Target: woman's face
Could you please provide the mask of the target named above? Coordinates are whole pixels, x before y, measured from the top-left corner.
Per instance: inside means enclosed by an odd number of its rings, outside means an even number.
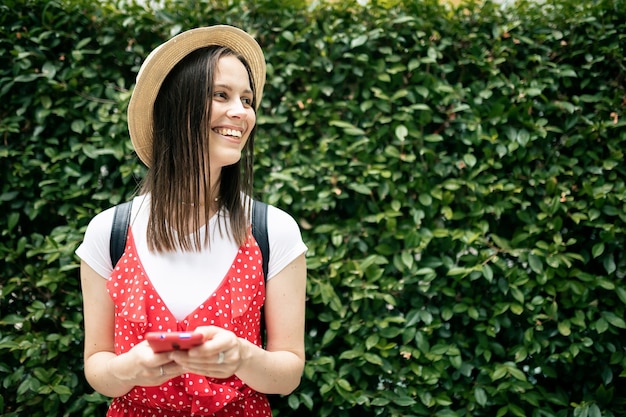
[[[237,163],[241,157],[241,153],[256,123],[256,116],[253,104],[254,94],[251,87],[247,70],[241,61],[236,56],[226,56],[219,59],[214,79],[209,140],[209,149],[211,168],[216,169]]]

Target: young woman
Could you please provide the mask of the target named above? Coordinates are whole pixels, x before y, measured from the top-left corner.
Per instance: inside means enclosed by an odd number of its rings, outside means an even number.
[[[84,303],[85,339],[85,374],[90,384],[101,394],[113,397],[107,416],[271,416],[271,409],[264,394],[288,394],[298,386],[304,366],[304,320],[306,275],[305,250],[297,223],[285,211],[269,206],[267,220],[270,255],[267,278],[263,276],[261,252],[251,232],[252,157],[256,116],[265,81],[265,63],[262,50],[250,35],[229,25],[192,29],[169,40],[153,51],[141,67],[129,105],[128,120],[131,139],[138,156],[149,167],[140,196],[134,197],[125,250],[117,265],[112,265],[109,249],[114,209],[105,210],[92,219],[77,253],[81,259],[81,278]],[[202,343],[187,350],[156,352],[146,339],[147,332],[198,332]],[[261,320],[266,326],[266,346],[261,344]]]

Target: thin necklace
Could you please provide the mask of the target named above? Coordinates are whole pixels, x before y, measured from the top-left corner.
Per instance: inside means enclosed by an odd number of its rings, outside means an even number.
[[[196,207],[197,206],[193,203],[185,202],[186,201],[181,201],[180,204],[187,205],[194,207]],[[213,201],[217,203],[219,201],[219,197],[215,197]]]

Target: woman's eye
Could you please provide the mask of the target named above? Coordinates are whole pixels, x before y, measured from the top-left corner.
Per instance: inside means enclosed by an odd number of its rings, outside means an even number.
[[[251,106],[252,106],[253,99],[246,97],[242,97],[242,103],[244,103],[244,105]]]
[[[213,95],[214,99],[215,98],[225,99],[226,98],[226,94],[223,92],[215,92]]]

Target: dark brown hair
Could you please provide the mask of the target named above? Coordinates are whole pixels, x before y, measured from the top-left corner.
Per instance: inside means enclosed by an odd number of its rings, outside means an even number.
[[[209,225],[210,208],[217,203],[221,214],[227,213],[230,219],[230,228],[226,231],[241,246],[247,238],[249,231],[250,206],[248,196],[252,196],[253,172],[253,149],[256,126],[252,131],[237,163],[222,168],[218,191],[210,190],[209,137],[214,76],[220,57],[235,55],[231,50],[223,47],[207,47],[192,52],[177,64],[164,80],[154,104],[153,139],[152,150],[153,162],[143,183],[142,193],[151,193],[150,215],[147,233],[148,245],[151,251],[164,252],[178,250],[200,250],[210,240]],[[249,65],[238,56],[248,71],[250,85],[255,92]],[[201,239],[200,231],[203,226],[206,231],[205,239]],[[218,226],[223,233],[220,219]]]

